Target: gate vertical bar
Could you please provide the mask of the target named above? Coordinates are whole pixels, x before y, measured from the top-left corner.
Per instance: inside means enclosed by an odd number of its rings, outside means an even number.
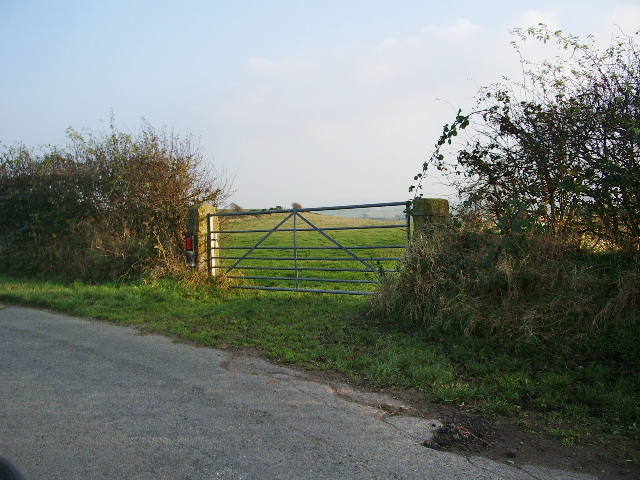
[[[297,215],[298,217],[297,211],[294,211],[293,219],[294,225],[293,231],[294,254],[294,260],[295,276],[296,280],[295,281],[296,289],[300,288],[299,287],[299,279],[298,260],[297,237]]]
[[[216,219],[213,215],[209,215],[207,225],[207,236],[208,240],[207,244],[208,256],[208,268],[211,276],[216,278],[218,267],[218,235],[216,225]]]
[[[411,229],[411,209],[412,203],[411,201],[407,201],[406,205],[405,214],[407,229],[407,255],[411,246],[411,240],[412,236]]]

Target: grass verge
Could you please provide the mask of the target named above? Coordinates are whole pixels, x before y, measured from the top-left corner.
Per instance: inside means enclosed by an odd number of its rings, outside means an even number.
[[[638,370],[619,362],[599,361],[601,354],[596,350],[577,352],[561,348],[541,348],[521,341],[496,343],[486,339],[451,335],[435,338],[426,331],[403,331],[369,319],[366,315],[368,300],[360,297],[269,292],[221,291],[206,285],[187,286],[178,281],[165,279],[152,282],[92,285],[0,276],[0,302],[51,309],[75,315],[107,320],[119,324],[134,325],[145,331],[159,333],[205,346],[259,348],[267,358],[312,369],[332,369],[377,387],[407,389],[423,392],[426,399],[478,410],[488,415],[517,417],[525,422],[531,413],[544,418],[547,431],[561,436],[566,444],[597,438],[601,440],[614,437],[632,451],[638,450]]]

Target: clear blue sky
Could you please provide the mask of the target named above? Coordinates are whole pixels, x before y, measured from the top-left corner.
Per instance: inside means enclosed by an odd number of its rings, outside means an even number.
[[[640,0],[470,1],[445,2],[402,0],[212,0],[154,1],[90,0],[0,0],[0,142],[7,146],[19,141],[31,146],[64,144],[66,127],[98,130],[108,126],[112,110],[120,130],[136,132],[143,118],[158,128],[164,126],[199,137],[207,160],[236,177],[233,201],[245,207],[259,208],[300,202],[304,207],[407,200],[407,189],[455,109],[469,105],[478,86],[498,81],[505,75],[516,78],[521,70],[508,33],[511,28],[530,26],[540,21],[578,35],[594,34],[605,46],[618,27],[631,34],[640,28]],[[426,185],[426,195],[441,196],[450,193],[433,182]],[[544,54],[555,55],[551,47]]]

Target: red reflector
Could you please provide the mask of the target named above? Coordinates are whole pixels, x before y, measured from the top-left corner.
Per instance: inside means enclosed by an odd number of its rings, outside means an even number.
[[[193,251],[194,249],[194,238],[190,236],[188,237],[186,237],[186,250],[189,251]]]

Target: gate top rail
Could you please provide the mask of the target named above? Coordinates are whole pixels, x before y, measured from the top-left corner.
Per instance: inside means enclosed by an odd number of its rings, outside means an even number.
[[[231,212],[211,213],[210,216],[226,216],[257,215],[273,213],[311,212],[336,210],[357,209],[382,207],[403,206],[410,207],[411,201],[406,201],[404,202],[399,202],[379,203],[369,204],[347,205],[340,206],[318,207],[291,209],[265,210],[259,210],[236,212]]]

